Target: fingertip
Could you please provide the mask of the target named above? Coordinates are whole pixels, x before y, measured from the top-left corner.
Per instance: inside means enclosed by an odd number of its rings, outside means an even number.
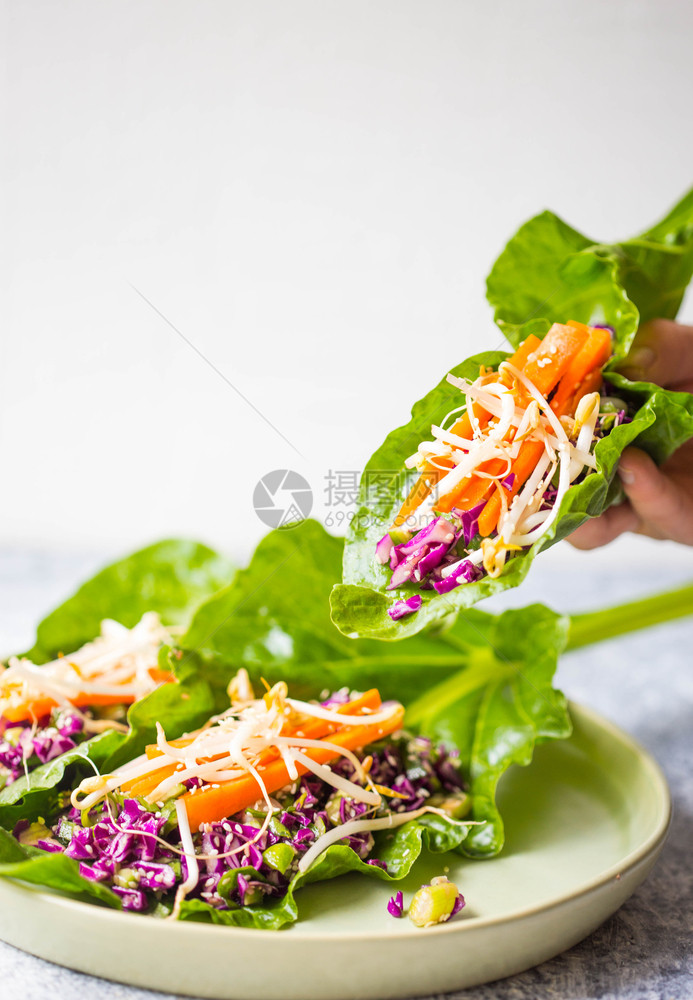
[[[628,502],[611,508],[597,518],[591,518],[569,535],[567,539],[574,548],[585,551],[605,546],[625,532],[636,531],[639,526],[640,520]]]
[[[644,490],[648,491],[655,487],[660,474],[656,465],[647,453],[639,449],[631,447],[624,451],[618,464],[618,474],[626,493],[630,496],[635,493],[640,493]]]
[[[655,348],[658,341],[658,321],[654,320],[643,324],[638,328],[628,354],[616,366],[616,370],[632,381],[641,381],[646,380],[649,372],[656,360],[657,354]]]
[[[633,381],[647,380],[664,386],[686,389],[693,378],[693,327],[683,325],[669,319],[655,319],[642,324],[637,332],[628,355],[617,366],[618,371]]]

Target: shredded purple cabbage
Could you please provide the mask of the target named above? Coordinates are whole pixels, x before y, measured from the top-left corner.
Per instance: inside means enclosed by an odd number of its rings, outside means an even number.
[[[484,501],[468,511],[453,508],[453,521],[441,516],[436,518],[407,541],[397,545],[387,544],[388,535],[381,539],[376,548],[376,559],[383,564],[387,561],[385,553],[389,553],[389,564],[392,574],[386,589],[391,591],[413,581],[422,589],[434,589],[439,593],[446,593],[463,583],[475,581],[483,576],[484,571],[467,561],[461,562],[458,544],[461,540],[466,549],[478,534],[478,519],[485,505]],[[420,594],[406,600],[397,601],[388,611],[388,615],[395,621],[418,610],[421,605]],[[443,575],[444,570],[456,563],[461,563],[452,573]],[[505,481],[514,482],[514,475],[510,474]]]
[[[478,533],[478,519],[485,506],[486,501],[484,501],[467,511],[453,508],[453,513],[457,516],[461,523],[462,536],[464,541],[465,547],[469,545]]]
[[[376,545],[376,557],[377,561],[384,565],[389,561],[391,552],[394,545],[392,538],[389,534],[384,535]]]
[[[484,572],[481,566],[477,566],[467,559],[461,561],[458,567],[446,576],[438,580],[433,581],[433,586],[437,593],[444,594],[449,592],[458,586],[463,583],[475,582],[483,577]]]
[[[405,600],[396,601],[393,605],[387,612],[390,618],[394,621],[398,620],[407,615],[414,613],[419,610],[422,604],[422,597],[419,595],[415,595]]]
[[[351,695],[348,687],[345,687],[333,693],[325,700],[320,703],[325,707],[328,707],[334,705],[342,705],[348,703],[351,699]]]
[[[453,917],[463,909],[466,904],[466,902],[464,897],[460,892],[457,897],[454,905],[449,918]]]
[[[401,918],[404,912],[403,895],[402,891],[397,891],[394,896],[389,899],[387,906],[388,913],[395,918]]]
[[[27,722],[13,724],[4,722],[0,728],[0,771],[3,775],[5,785],[11,784],[25,773],[41,764],[45,764],[77,746],[86,736],[83,719],[74,713],[61,712],[53,721],[47,717],[42,727],[33,727]]]
[[[300,858],[320,834],[336,826],[364,815],[370,807],[347,797],[311,774],[303,776],[296,786],[276,795],[283,809],[273,816],[269,829],[255,840],[264,815],[250,810],[238,816],[204,826],[194,837],[199,869],[198,884],[189,897],[202,900],[219,910],[251,905],[265,897],[282,898],[297,870]],[[176,827],[168,833],[170,806],[151,812],[137,799],[125,799],[120,806],[102,803],[91,811],[91,826],[83,826],[80,812],[72,807],[59,817],[51,828],[52,838],[37,841],[40,848],[51,852],[59,850],[78,861],[81,876],[113,888],[127,911],[150,912],[161,902],[170,907],[176,886],[188,874]],[[435,794],[463,793],[463,785],[456,756],[426,739],[402,735],[369,747],[371,760],[370,779],[404,796],[387,800],[387,811],[402,812],[420,808]],[[387,871],[385,863],[373,855],[374,837],[367,831],[347,837],[344,841],[366,863]],[[355,781],[355,770],[349,761],[341,758],[332,765],[334,772]],[[30,825],[17,824],[14,833],[18,838]],[[327,701],[341,704],[341,691]]]
[[[415,578],[419,580],[425,575],[440,564],[451,546],[455,544],[457,537],[455,527],[446,518],[438,517],[414,535],[409,541],[393,546],[390,553],[390,567],[393,573],[387,589],[395,589]],[[423,564],[426,572],[420,571],[417,578],[416,572]]]
[[[63,847],[57,842],[53,840],[49,840],[44,838],[40,838],[35,842],[37,847],[49,853],[54,853],[63,851]]]

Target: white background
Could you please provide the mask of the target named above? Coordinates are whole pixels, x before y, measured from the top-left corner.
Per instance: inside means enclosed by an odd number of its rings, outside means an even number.
[[[386,433],[449,366],[471,353],[501,343],[484,298],[484,276],[509,235],[528,217],[547,206],[596,239],[623,238],[653,222],[693,181],[693,6],[680,0],[610,3],[599,0],[466,3],[452,0],[129,2],[15,2],[4,5],[2,52],[4,59],[2,278],[4,286],[0,399],[2,442],[0,542],[30,549],[118,552],[167,535],[189,534],[246,557],[263,530],[252,509],[252,489],[262,473],[286,465],[306,474],[320,496],[329,469],[358,469]],[[295,447],[291,447],[135,292],[134,285]],[[632,539],[613,545],[607,558],[642,554],[649,543]],[[652,544],[653,557],[680,560],[685,550]],[[597,560],[561,546],[560,560]]]

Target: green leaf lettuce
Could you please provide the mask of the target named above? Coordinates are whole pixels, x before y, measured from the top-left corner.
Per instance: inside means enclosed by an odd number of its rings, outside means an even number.
[[[184,681],[196,676],[212,685],[218,712],[229,706],[226,688],[233,673],[243,666],[258,686],[262,677],[270,684],[285,679],[292,693],[312,697],[344,686],[361,691],[377,685],[383,698],[399,699],[406,707],[405,725],[459,748],[472,799],[472,819],[485,821],[484,827],[473,827],[461,849],[474,856],[498,853],[503,843],[503,824],[495,805],[495,788],[502,773],[513,763],[528,764],[537,741],[568,736],[571,730],[564,699],[552,684],[559,654],[565,645],[569,620],[539,605],[494,616],[474,609],[459,616],[451,627],[437,635],[418,634],[395,646],[370,639],[350,639],[339,633],[330,622],[328,597],[341,563],[343,541],[329,535],[317,522],[307,520],[294,529],[270,532],[260,543],[247,569],[239,570],[234,582],[199,607],[180,643],[180,657],[171,657],[171,666]]]
[[[36,663],[46,662],[61,653],[72,652],[99,634],[101,620],[111,618],[131,629],[147,611],[157,611],[165,625],[185,625],[197,604],[228,583],[233,574],[233,568],[227,559],[201,543],[189,540],[174,539],[162,541],[144,548],[105,567],[87,581],[68,599],[42,620],[37,627],[36,643],[25,655]]]
[[[658,224],[636,238],[617,244],[596,244],[547,211],[524,224],[499,257],[488,279],[488,299],[495,308],[495,320],[515,347],[531,333],[542,337],[554,321],[574,320],[611,325],[615,331],[615,356],[608,366],[608,378],[616,390],[635,410],[633,422],[616,428],[595,446],[597,470],[569,488],[552,528],[529,549],[508,560],[500,577],[462,585],[444,596],[409,584],[397,590],[386,591],[392,573],[374,560],[375,545],[388,529],[418,474],[403,474],[403,462],[430,434],[431,423],[439,423],[459,402],[459,391],[444,379],[413,407],[410,422],[390,433],[368,462],[362,477],[358,508],[347,535],[342,578],[331,596],[332,618],[345,635],[397,640],[434,626],[440,627],[464,609],[497,592],[520,585],[537,553],[562,538],[624,497],[615,473],[622,451],[632,444],[646,450],[659,464],[693,434],[693,395],[668,391],[649,383],[630,381],[611,369],[627,352],[640,322],[658,316],[674,317],[693,272],[693,190]],[[485,352],[455,366],[451,374],[472,380],[478,376],[480,364],[494,368],[509,355],[501,352]],[[393,622],[387,613],[394,603],[418,591],[423,601],[420,611]]]

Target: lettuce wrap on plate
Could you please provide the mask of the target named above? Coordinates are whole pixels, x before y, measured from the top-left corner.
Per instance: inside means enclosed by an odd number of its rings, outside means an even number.
[[[175,647],[161,652],[160,661],[176,678],[130,708],[131,733],[100,734],[53,762],[62,772],[20,791],[21,778],[0,796],[0,874],[73,895],[149,914],[273,929],[298,919],[297,888],[306,883],[355,870],[386,881],[404,877],[422,850],[455,850],[471,858],[494,856],[502,847],[505,830],[495,802],[497,782],[512,763],[529,764],[537,743],[567,737],[572,730],[565,700],[552,684],[558,657],[567,640],[568,620],[539,605],[495,616],[474,612],[444,636],[416,636],[403,643],[394,659],[385,643],[344,638],[330,622],[328,597],[341,563],[343,543],[309,520],[291,531],[273,531],[260,544],[248,567],[238,572],[232,582],[199,605]],[[363,727],[344,726],[343,714],[363,716]],[[268,795],[247,770],[248,752]],[[287,589],[283,566],[302,587]]]
[[[412,738],[401,731],[403,708],[397,702],[382,703],[376,688],[359,694],[343,689],[319,703],[292,699],[281,681],[257,699],[244,669],[230,682],[231,707],[183,739],[169,740],[160,724],[156,744],[112,773],[84,779],[70,795],[70,803],[42,822],[17,824],[14,834],[27,849],[74,860],[86,887],[97,886],[100,899],[108,888],[126,910],[182,918],[205,918],[232,925],[277,928],[297,918],[294,893],[302,884],[356,870],[390,880],[403,878],[424,846],[440,852],[459,846],[469,829],[460,819],[470,808],[457,759],[422,737]]]
[[[26,653],[11,657],[0,669],[0,808],[17,803],[26,794],[54,784],[62,778],[65,763],[90,737],[107,754],[131,740],[131,710],[138,730],[148,715],[146,705],[161,707],[175,697],[174,691],[156,692],[159,687],[174,680],[168,663],[159,664],[159,657],[187,625],[196,606],[229,581],[233,571],[228,561],[202,544],[184,540],[172,540],[151,545],[101,570],[38,625],[36,644]]]

